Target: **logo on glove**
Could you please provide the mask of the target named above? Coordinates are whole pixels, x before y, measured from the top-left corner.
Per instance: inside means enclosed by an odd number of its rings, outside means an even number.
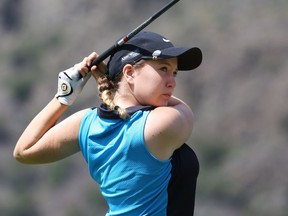
[[[67,92],[68,90],[68,85],[66,83],[62,83],[61,86],[61,91],[64,93],[69,93]]]
[[[73,92],[73,88],[72,90],[71,86],[68,81],[64,80],[60,80],[59,83],[57,97],[61,96],[59,97],[61,97],[69,95]]]

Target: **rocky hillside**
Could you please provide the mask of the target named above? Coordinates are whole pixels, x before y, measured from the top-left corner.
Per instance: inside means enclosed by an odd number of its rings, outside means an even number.
[[[286,162],[288,164],[288,60],[288,0],[182,0],[145,29],[155,31],[166,36],[179,46],[199,46],[204,54],[203,64],[196,71],[179,73],[176,95],[184,99],[193,109],[195,116],[194,132],[188,143],[197,153],[201,167],[197,191],[195,216],[256,216],[283,216],[287,214],[288,194],[288,183]],[[12,158],[13,148],[22,131],[28,123],[56,93],[57,77],[58,72],[75,64],[92,51],[102,52],[113,44],[117,38],[130,31],[163,6],[167,1],[108,0],[104,1],[88,0],[25,0],[2,0],[0,4],[0,186],[0,216],[61,216],[104,215],[107,206],[99,193],[99,188],[90,178],[84,161],[80,154],[54,164],[30,166],[20,164]],[[90,80],[79,99],[66,115],[98,103],[96,85]]]

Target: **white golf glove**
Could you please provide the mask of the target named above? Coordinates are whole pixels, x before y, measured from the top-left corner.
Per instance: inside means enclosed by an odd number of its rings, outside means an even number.
[[[85,78],[73,67],[71,68],[66,70],[59,73],[58,80],[58,90],[56,95],[55,96],[59,101],[62,104],[67,105],[69,106],[73,104],[73,103],[80,94],[84,86],[87,82],[90,77],[91,77],[91,73],[86,74]]]

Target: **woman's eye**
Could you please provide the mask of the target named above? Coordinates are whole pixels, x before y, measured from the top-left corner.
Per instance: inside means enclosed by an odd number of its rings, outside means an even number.
[[[168,70],[168,68],[167,67],[163,67],[159,69],[162,71],[165,72],[169,71]]]
[[[165,66],[163,67],[161,67],[160,70],[161,71],[166,73],[169,72],[169,68]],[[176,77],[178,73],[178,70],[177,70],[173,72],[173,76]]]

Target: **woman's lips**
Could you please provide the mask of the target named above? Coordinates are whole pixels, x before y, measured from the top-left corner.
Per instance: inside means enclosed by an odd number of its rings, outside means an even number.
[[[173,95],[169,93],[165,93],[165,94],[162,95],[166,97],[171,97]]]

